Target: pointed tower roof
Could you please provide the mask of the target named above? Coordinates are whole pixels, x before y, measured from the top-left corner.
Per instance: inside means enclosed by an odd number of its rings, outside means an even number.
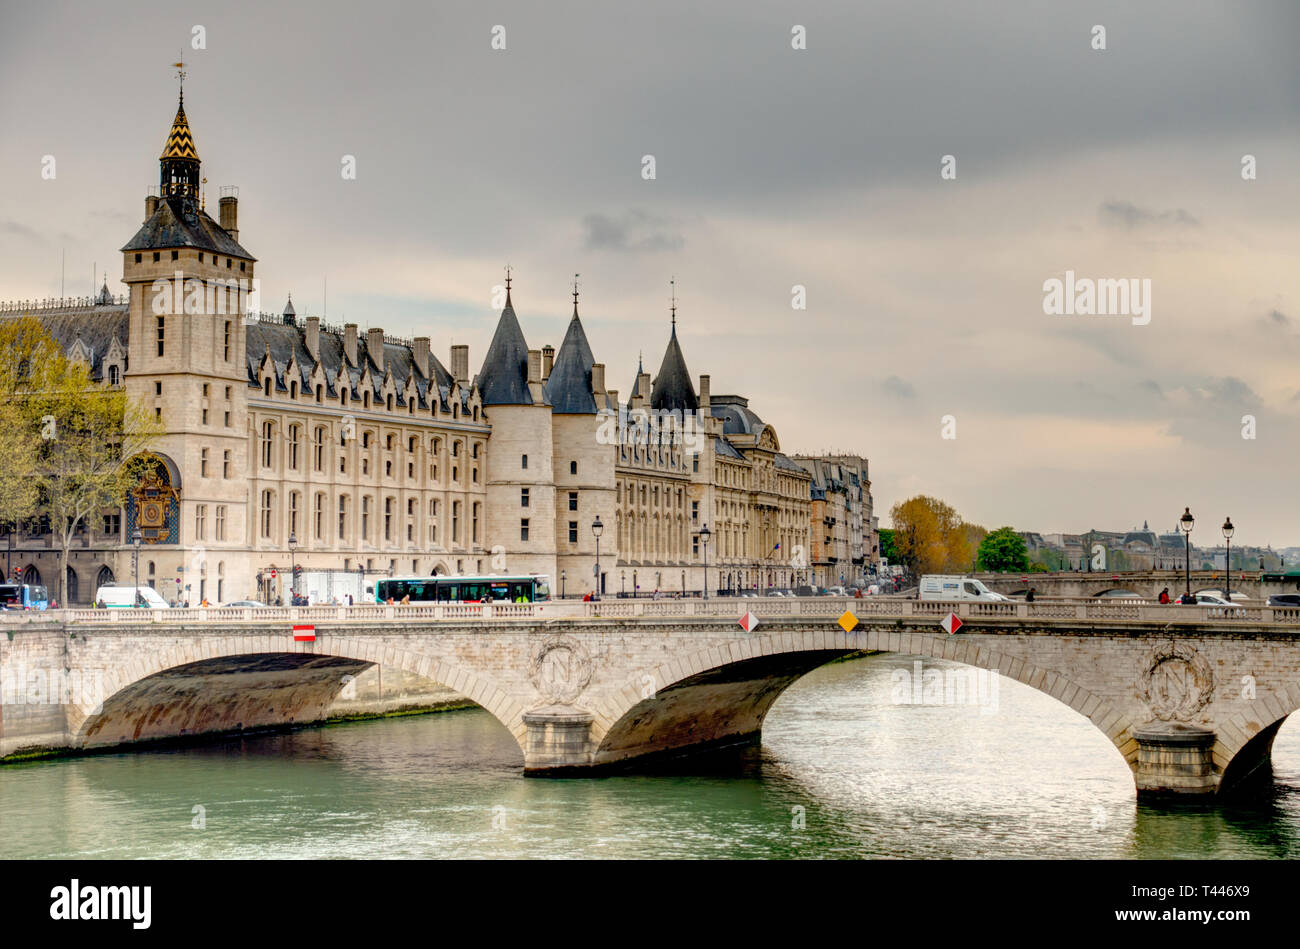
[[[475,382],[479,389],[483,405],[532,405],[533,401],[528,385],[528,347],[513,309],[507,276],[507,300],[483,363]]]
[[[578,314],[575,300],[574,312],[545,387],[546,396],[557,414],[596,414],[599,409],[592,393],[592,370],[594,358]]]
[[[676,410],[696,412],[699,404],[676,334],[675,318],[669,342],[658,373],[653,382],[651,393],[651,407],[657,410],[671,411]]]
[[[635,397],[642,394],[639,392],[640,377],[643,373],[642,353],[639,350],[638,357],[638,367],[635,379],[630,391],[629,398]]]
[[[200,161],[184,109],[182,89],[176,114],[162,154],[159,160],[174,159],[186,159]]]

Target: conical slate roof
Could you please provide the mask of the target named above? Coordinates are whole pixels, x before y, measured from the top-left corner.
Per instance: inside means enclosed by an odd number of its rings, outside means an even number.
[[[633,398],[641,394],[639,391],[640,377],[643,372],[643,366],[640,352],[638,358],[638,366],[637,373],[630,391],[629,398]]]
[[[651,396],[652,409],[668,411],[678,410],[694,412],[698,410],[698,400],[677,338],[674,324],[671,336],[658,374],[653,381]]]
[[[594,358],[575,306],[574,313],[546,384],[545,393],[556,414],[597,414],[597,405],[592,393],[592,369]]]
[[[528,348],[512,306],[508,292],[507,301],[476,381],[484,405],[532,405],[533,401],[528,385]]]

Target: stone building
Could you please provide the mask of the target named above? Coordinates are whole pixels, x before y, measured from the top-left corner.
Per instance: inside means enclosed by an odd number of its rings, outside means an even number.
[[[69,564],[69,602],[86,603],[101,583],[132,578],[135,531],[140,530],[139,577],[169,600],[287,600],[290,562],[309,570],[355,571],[376,575],[491,572],[548,573],[555,593],[703,590],[731,592],[792,585],[811,541],[811,474],[781,452],[777,433],[738,395],[711,396],[707,374],[692,382],[678,338],[675,300],[668,346],[655,379],[640,370],[625,402],[606,385],[605,366],[595,360],[578,313],[578,300],[560,348],[529,349],[516,314],[508,277],[505,305],[478,374],[471,377],[468,346],[451,346],[444,366],[426,335],[408,339],[297,315],[290,300],[279,316],[249,313],[257,261],[241,244],[236,190],[221,189],[218,221],[206,213],[199,158],[181,98],[160,162],[160,187],[145,198],[145,222],[123,248],[125,297],[112,297],[106,284],[94,300],[9,303],[6,315],[32,313],[103,385],[121,386],[160,419],[159,466],[148,485],[82,529]],[[57,558],[49,532],[36,522],[10,533],[11,559],[30,581],[54,586]]]
[[[878,529],[873,512],[867,459],[858,456],[839,454],[797,455],[791,459],[810,473],[812,506],[811,517],[813,530],[810,547],[811,583],[819,586],[864,585],[878,562]]]

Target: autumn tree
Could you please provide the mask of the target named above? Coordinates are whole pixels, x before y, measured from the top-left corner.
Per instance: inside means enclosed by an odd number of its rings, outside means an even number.
[[[899,559],[916,575],[954,570],[966,570],[971,563],[972,549],[962,519],[951,506],[935,498],[921,495],[894,505],[890,513],[894,528],[893,540]]]

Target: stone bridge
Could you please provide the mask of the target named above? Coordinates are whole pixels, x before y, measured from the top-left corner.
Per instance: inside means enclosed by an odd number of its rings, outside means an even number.
[[[1188,577],[1184,572],[1173,570],[1128,572],[982,573],[971,574],[993,590],[1007,594],[1034,587],[1037,595],[1049,597],[1078,598],[1094,597],[1109,590],[1128,591],[1142,598],[1154,600],[1166,586],[1174,599],[1185,591]],[[1244,594],[1252,601],[1265,602],[1271,594],[1300,593],[1300,577],[1283,580],[1264,580],[1261,571],[1233,571],[1230,580],[1231,592]],[[1194,571],[1190,575],[1191,592],[1223,591],[1225,586],[1224,571]]]
[[[947,660],[995,672],[1044,692],[1093,722],[1130,766],[1140,795],[1208,795],[1251,784],[1270,775],[1270,749],[1277,729],[1300,703],[1300,609],[1222,609],[1131,604],[941,603],[894,598],[811,599],[620,601],[472,607],[327,607],[286,610],[69,611],[0,624],[0,756],[49,749],[81,750],[318,721],[358,673],[376,663],[422,676],[466,695],[493,715],[519,742],[528,774],[581,774],[757,739],[765,716],[785,688],[812,669],[860,650],[875,650]],[[953,636],[938,625],[950,609],[966,619]],[[294,624],[314,623],[314,641],[295,640]],[[747,605],[759,622],[748,632],[737,620]]]

